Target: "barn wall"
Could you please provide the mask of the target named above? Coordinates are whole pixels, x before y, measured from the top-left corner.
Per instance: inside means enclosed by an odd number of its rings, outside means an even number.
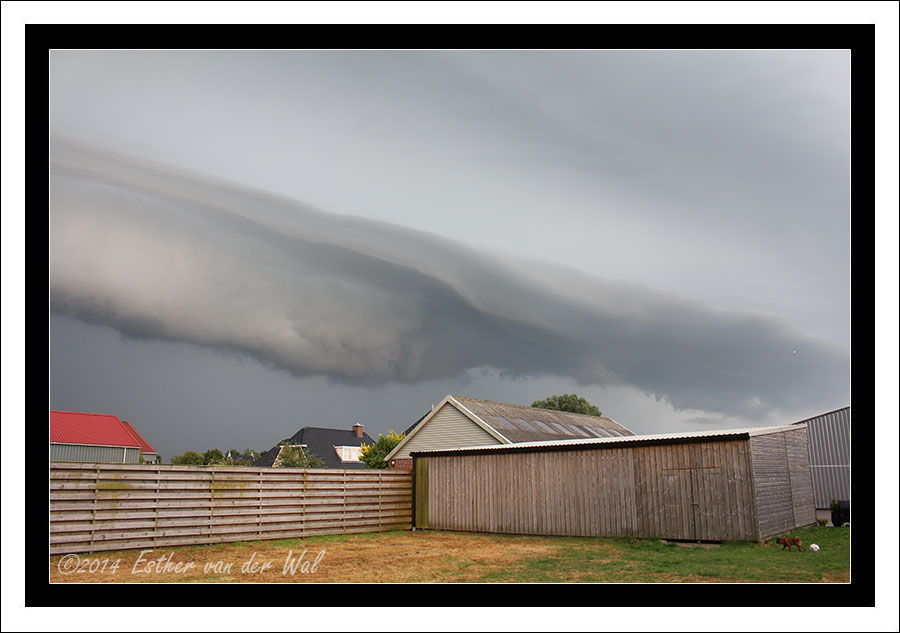
[[[749,450],[747,439],[686,444],[663,444],[643,446],[614,445],[600,448],[523,452],[483,452],[472,454],[416,457],[417,525],[437,529],[523,534],[590,536],[624,536],[694,540],[756,540],[756,530]]]
[[[815,523],[815,508],[809,464],[807,430],[803,427],[794,430],[757,436],[750,439],[756,500],[759,518],[760,539],[786,532],[798,527]]]
[[[449,403],[445,403],[438,412],[411,436],[407,442],[391,459],[396,460],[410,458],[410,452],[418,450],[432,450],[470,446],[481,446],[501,443]]]
[[[106,446],[99,446],[50,443],[50,461],[71,462],[140,463],[141,448],[137,447],[129,448]],[[123,451],[126,457],[123,462]]]
[[[786,441],[791,482],[795,526],[809,525],[816,522],[816,512],[814,492],[809,459],[809,452],[808,431],[805,427],[794,431],[789,431],[784,433]]]

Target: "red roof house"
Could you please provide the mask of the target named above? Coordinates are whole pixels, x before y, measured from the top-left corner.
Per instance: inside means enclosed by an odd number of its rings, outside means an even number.
[[[151,462],[155,463],[160,460],[158,454],[155,450],[128,421],[122,420],[122,423],[134,438],[140,444],[143,458],[145,462]]]
[[[114,415],[52,410],[50,414],[50,461],[137,463],[143,461],[157,461],[155,452],[152,447],[131,425]]]

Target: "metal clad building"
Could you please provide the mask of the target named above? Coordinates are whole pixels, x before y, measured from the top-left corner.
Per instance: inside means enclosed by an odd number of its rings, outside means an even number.
[[[50,411],[50,445],[49,449],[50,461],[85,462],[139,463],[142,459],[142,443],[135,438],[123,422],[116,415],[61,411]],[[148,443],[145,448],[152,450]]]
[[[815,504],[817,509],[828,509],[832,499],[843,500],[850,500],[850,448],[851,423],[850,406],[796,423],[807,425],[809,432],[810,467],[813,481]]]
[[[417,528],[542,535],[656,538],[711,541],[756,541],[816,522],[809,465],[807,428],[801,424],[777,427],[514,444],[413,452],[414,515]]]

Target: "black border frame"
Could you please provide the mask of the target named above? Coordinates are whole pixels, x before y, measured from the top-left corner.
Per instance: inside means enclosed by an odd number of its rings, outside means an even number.
[[[858,278],[869,271],[861,266],[862,255],[868,255],[874,228],[874,150],[875,24],[788,25],[784,24],[637,25],[633,24],[425,25],[300,25],[26,24],[25,29],[26,69],[26,228],[39,235],[42,248],[29,248],[27,262],[32,264],[25,319],[37,320],[38,293],[46,303],[48,295],[46,224],[47,195],[48,99],[49,50],[71,48],[228,48],[457,49],[461,48],[748,49],[847,49],[851,51],[852,155],[852,260],[856,301],[850,300],[855,324],[868,323],[871,303]],[[851,552],[851,584],[759,585],[604,585],[601,598],[592,592],[578,592],[565,585],[439,585],[437,592],[431,585],[304,585],[299,592],[295,585],[168,585],[158,584],[72,585],[52,585],[47,581],[46,463],[36,457],[26,461],[26,535],[25,606],[200,606],[227,607],[352,605],[356,606],[460,606],[468,604],[499,606],[714,606],[817,606],[875,606],[874,547],[854,547]],[[856,385],[867,385],[863,394],[851,384],[851,405],[855,415],[852,455],[855,543],[874,543],[874,408],[868,387],[870,362],[862,347],[870,342],[852,331],[851,363]],[[46,409],[32,408],[26,431],[27,447],[44,446],[48,439],[42,422]],[[25,373],[35,378],[49,354],[37,354],[30,345]]]

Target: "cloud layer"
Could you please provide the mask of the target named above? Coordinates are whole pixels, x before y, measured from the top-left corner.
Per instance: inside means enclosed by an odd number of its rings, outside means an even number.
[[[69,139],[55,138],[51,150],[50,309],[114,328],[128,336],[186,342],[248,355],[271,367],[299,376],[320,375],[351,384],[378,385],[452,378],[473,367],[491,367],[512,376],[547,374],[573,377],[584,384],[626,384],[670,400],[677,407],[744,415],[812,405],[824,394],[849,391],[849,358],[844,350],[801,333],[783,320],[766,314],[720,310],[686,297],[581,273],[574,269],[494,254],[431,234],[372,220],[326,213],[293,200],[187,171],[113,153]]]

